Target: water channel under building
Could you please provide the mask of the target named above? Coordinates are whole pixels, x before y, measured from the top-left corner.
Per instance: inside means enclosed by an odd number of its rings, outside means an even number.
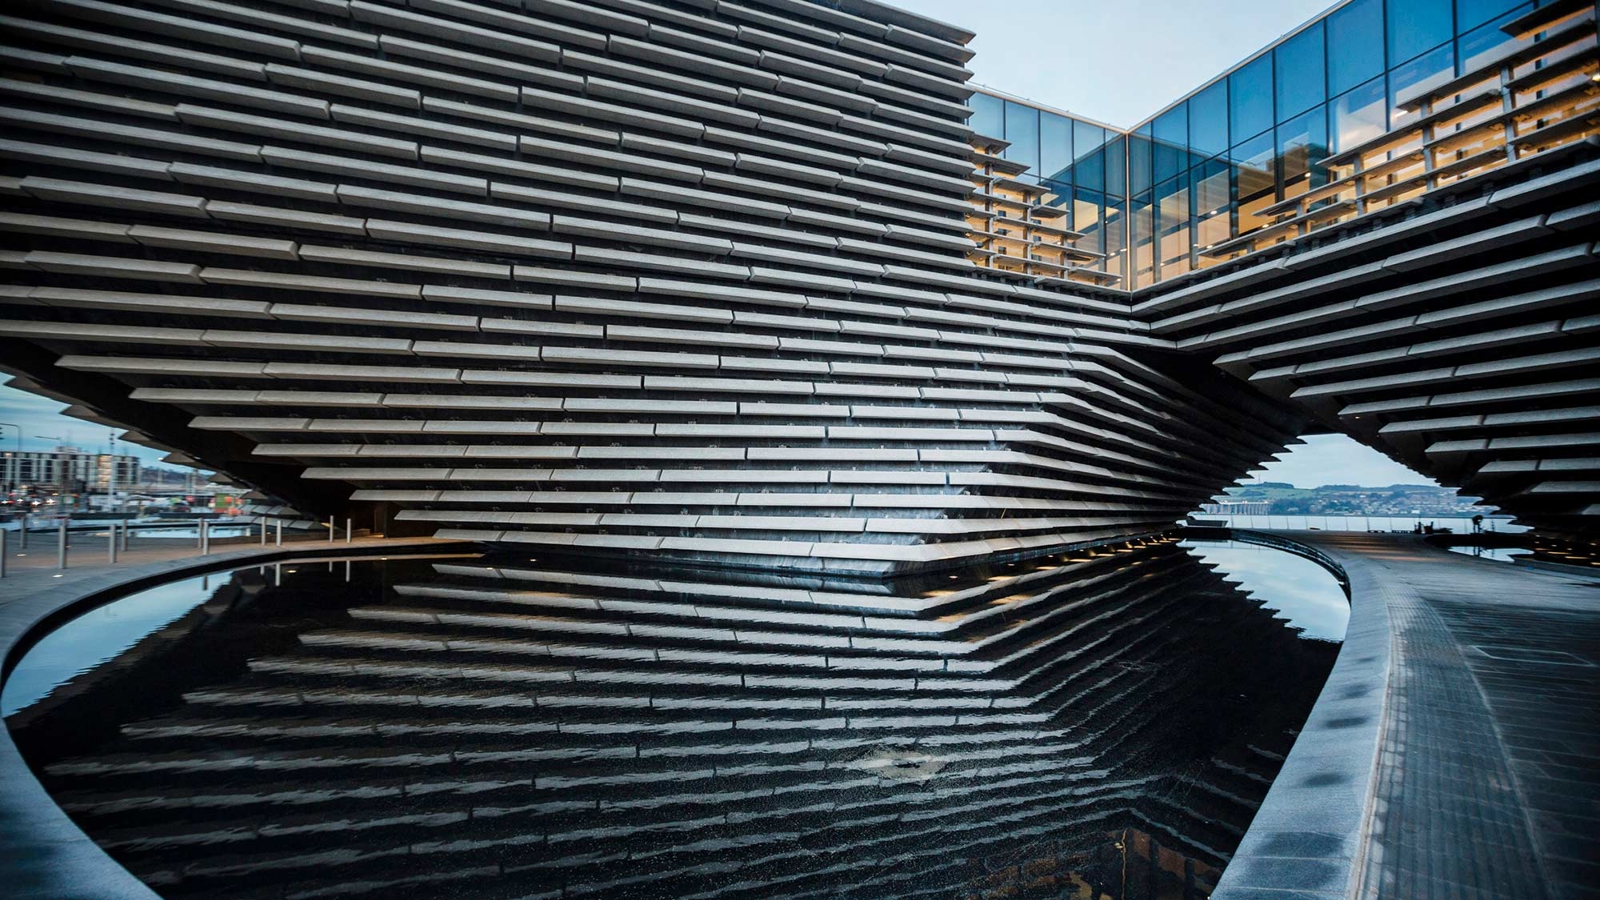
[[[162,896],[236,898],[397,897],[1050,897],[1183,900],[1207,897],[1289,750],[1337,655],[1349,609],[1335,578],[1306,558],[1244,544],[1152,542],[885,582],[555,557],[448,556],[299,560],[171,581],[93,609],[41,638],[8,677],[2,701],[11,735],[51,795],[88,835]]]

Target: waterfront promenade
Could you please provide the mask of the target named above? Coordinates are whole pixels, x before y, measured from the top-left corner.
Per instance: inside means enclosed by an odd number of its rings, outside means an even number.
[[[1303,733],[1214,896],[1219,900],[1370,898],[1480,900],[1567,900],[1600,897],[1600,857],[1595,851],[1600,815],[1600,579],[1485,560],[1446,551],[1408,535],[1279,532],[1275,536],[1308,544],[1340,565],[1349,579],[1352,601],[1350,632],[1338,663]]]

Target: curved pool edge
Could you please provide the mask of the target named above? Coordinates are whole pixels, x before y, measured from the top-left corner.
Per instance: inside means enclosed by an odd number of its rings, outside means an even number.
[[[159,896],[110,857],[60,809],[38,781],[13,742],[9,730],[0,723],[0,882],[14,900],[155,900]],[[83,611],[142,588],[185,576],[303,557],[375,556],[400,551],[458,552],[477,548],[469,542],[416,539],[373,539],[330,545],[318,542],[289,547],[253,548],[112,569],[0,605],[0,673],[8,674],[33,640]]]
[[[1333,668],[1296,741],[1211,896],[1215,900],[1260,900],[1291,897],[1330,900],[1352,896],[1366,863],[1379,762],[1388,711],[1392,632],[1383,582],[1358,567],[1353,576],[1336,558],[1316,547],[1282,535],[1236,531],[1232,538],[1301,554],[1321,564],[1343,582],[1352,604],[1345,638]]]

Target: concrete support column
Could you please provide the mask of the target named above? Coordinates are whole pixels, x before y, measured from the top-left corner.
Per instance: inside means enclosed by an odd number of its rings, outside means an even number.
[[[68,518],[62,518],[59,523],[58,532],[58,570],[65,570],[68,566]]]

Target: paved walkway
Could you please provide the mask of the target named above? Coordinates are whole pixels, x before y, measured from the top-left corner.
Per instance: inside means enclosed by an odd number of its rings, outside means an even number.
[[[0,605],[12,598],[47,589],[102,580],[106,575],[149,564],[200,558],[195,539],[142,537],[135,531],[131,534],[127,550],[119,551],[117,564],[108,563],[108,531],[80,531],[69,534],[68,567],[64,570],[58,568],[58,535],[54,532],[33,531],[24,549],[15,530],[6,535],[6,577],[0,580]],[[361,539],[348,544],[341,540],[329,543],[324,537],[285,534],[282,550],[342,552],[345,547],[367,546],[384,538]],[[264,547],[257,537],[212,540],[210,556],[278,550],[270,537]]]
[[[1308,754],[1298,744],[1215,896],[1219,900],[1356,897],[1407,900],[1436,897],[1457,900],[1570,900],[1600,897],[1600,611],[1600,579],[1546,572],[1442,551],[1410,536],[1320,533],[1281,534],[1311,545],[1335,559],[1350,577],[1353,634],[1302,736]],[[1386,640],[1371,640],[1377,622],[1385,623]],[[1366,800],[1361,816],[1351,817],[1358,794]]]

